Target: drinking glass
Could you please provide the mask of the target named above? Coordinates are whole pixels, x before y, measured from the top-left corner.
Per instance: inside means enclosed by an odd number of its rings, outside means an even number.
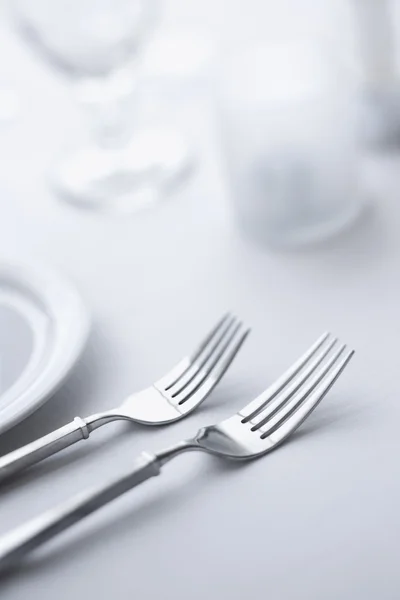
[[[67,74],[73,81],[78,99],[85,108],[92,128],[92,142],[62,159],[52,172],[52,182],[58,192],[67,200],[79,207],[107,211],[133,211],[153,204],[162,198],[186,173],[190,163],[190,157],[183,139],[175,130],[158,127],[143,129],[134,126],[137,112],[137,54],[144,40],[155,23],[158,11],[158,0],[12,0],[10,6],[18,28],[26,38],[53,66]]]
[[[305,42],[267,45],[262,44],[246,49],[226,63],[218,83],[217,114],[236,221],[246,233],[267,244],[275,246],[290,246],[317,241],[335,233],[351,222],[360,211],[363,201],[358,185],[357,96],[347,84],[346,78],[339,78],[329,59],[324,59],[321,50]]]
[[[351,0],[354,14],[357,35],[364,72],[364,103],[366,110],[366,138],[371,145],[386,148],[400,146],[400,83],[398,73],[398,38],[400,19],[400,0]]]

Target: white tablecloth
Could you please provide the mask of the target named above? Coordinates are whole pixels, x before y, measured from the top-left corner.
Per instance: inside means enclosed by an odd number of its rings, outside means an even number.
[[[4,68],[21,93],[20,119],[0,130],[0,256],[49,262],[69,276],[78,286],[93,314],[93,333],[85,355],[65,386],[37,413],[0,439],[1,454],[74,418],[113,406],[133,391],[148,385],[188,351],[221,313],[230,307],[254,327],[251,337],[213,396],[191,417],[175,425],[157,429],[116,424],[95,433],[89,440],[40,465],[1,492],[0,534],[83,489],[129,469],[139,450],[157,450],[237,410],[265,387],[328,327],[357,349],[356,358],[327,398],[294,438],[274,454],[236,469],[202,455],[189,454],[168,465],[161,476],[136,489],[31,556],[19,573],[0,582],[2,600],[66,600],[84,597],[101,600],[160,599],[249,598],[327,600],[396,600],[399,596],[400,407],[398,395],[400,217],[396,160],[372,165],[378,171],[374,208],[350,232],[313,251],[273,254],[242,240],[231,223],[228,198],[212,126],[208,100],[181,81],[186,97],[168,104],[165,116],[184,130],[202,157],[195,175],[186,186],[156,210],[130,218],[106,218],[76,211],[54,198],[47,187],[43,175],[56,149],[79,139],[81,127],[77,111],[60,80],[5,31],[2,49]],[[262,18],[250,20],[242,2],[174,2],[166,5],[165,26],[202,26],[212,38],[230,42],[257,25],[263,32]],[[253,2],[268,28],[273,29],[261,3]],[[303,15],[303,26],[314,27]]]

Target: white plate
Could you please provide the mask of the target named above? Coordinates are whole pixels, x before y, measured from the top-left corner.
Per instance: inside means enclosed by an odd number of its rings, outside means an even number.
[[[43,404],[62,382],[77,361],[85,345],[89,329],[89,321],[87,312],[76,290],[61,277],[48,270],[24,265],[0,264],[0,434],[25,418]]]

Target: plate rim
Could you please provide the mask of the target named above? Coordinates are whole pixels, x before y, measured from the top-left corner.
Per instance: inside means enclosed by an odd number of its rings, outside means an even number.
[[[90,331],[91,321],[88,310],[74,284],[68,279],[50,267],[31,263],[27,261],[22,262],[12,261],[0,261],[0,278],[7,278],[26,288],[38,301],[52,320],[55,327],[55,341],[51,354],[44,367],[40,368],[27,382],[26,386],[15,400],[8,406],[0,410],[0,435],[15,426],[40,408],[55,392],[63,383],[68,376],[80,357],[86,345]]]

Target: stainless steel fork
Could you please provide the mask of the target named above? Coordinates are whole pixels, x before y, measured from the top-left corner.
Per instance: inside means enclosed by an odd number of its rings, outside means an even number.
[[[160,425],[174,422],[186,416],[204,401],[225,373],[238,352],[249,332],[236,317],[228,313],[214,327],[193,353],[182,360],[166,375],[150,387],[127,398],[120,407],[84,418],[77,417],[70,423],[35,441],[0,458],[0,481],[64,449],[81,440],[87,439],[92,431],[113,421],[126,420],[149,425]]]
[[[194,437],[156,454],[143,453],[129,473],[99,488],[84,492],[59,507],[49,511],[4,537],[0,541],[0,569],[8,567],[27,553],[127,491],[148,479],[159,474],[162,466],[183,452],[201,450],[216,456],[242,460],[256,458],[274,449],[293,433],[310,414],[335,382],[351,359],[353,352],[326,333],[279,379],[261,395],[233,416],[218,424],[202,428]]]

